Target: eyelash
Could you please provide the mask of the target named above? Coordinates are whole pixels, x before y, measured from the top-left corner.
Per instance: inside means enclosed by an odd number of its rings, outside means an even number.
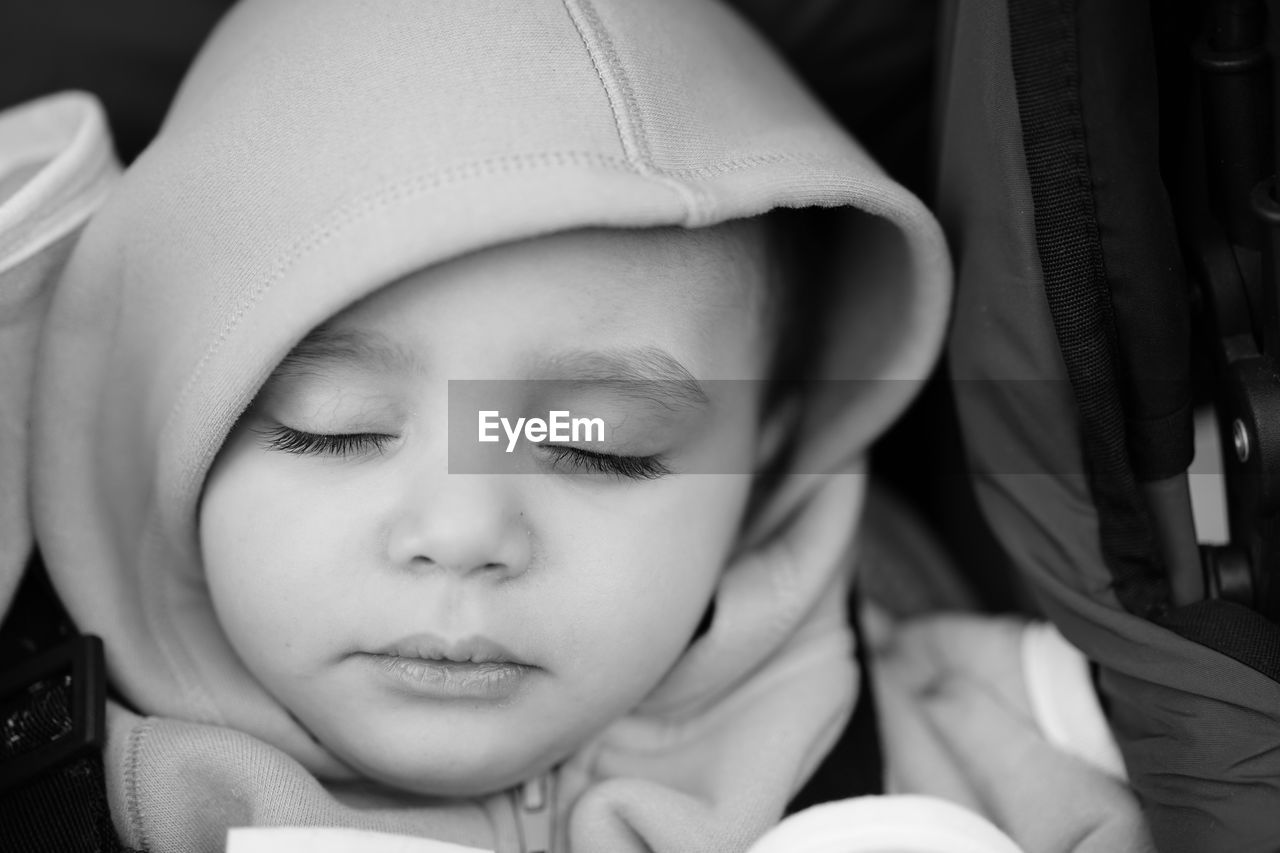
[[[671,469],[665,465],[660,455],[642,456],[628,456],[600,453],[562,445],[537,445],[550,455],[553,462],[569,469],[570,473],[581,473],[604,474],[636,480],[652,480],[671,474]]]
[[[381,454],[394,436],[374,433],[326,434],[309,433],[280,425],[264,431],[267,449],[301,455],[346,457],[375,451]],[[629,456],[599,453],[569,446],[544,444],[538,446],[551,456],[554,463],[566,468],[572,473],[604,474],[635,480],[653,480],[673,473],[659,455],[643,456]]]
[[[283,426],[278,426],[264,431],[267,449],[302,455],[331,456],[343,457],[372,452],[382,453],[395,436],[373,433],[325,434],[309,433]]]

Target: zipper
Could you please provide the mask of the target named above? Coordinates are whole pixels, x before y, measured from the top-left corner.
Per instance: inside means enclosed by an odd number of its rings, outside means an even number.
[[[554,773],[549,773],[527,781],[521,786],[511,791],[510,796],[514,812],[521,853],[551,853],[554,836]]]

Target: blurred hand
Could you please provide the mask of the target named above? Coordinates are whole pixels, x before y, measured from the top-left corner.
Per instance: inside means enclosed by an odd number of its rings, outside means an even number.
[[[1022,620],[962,615],[932,616],[895,624],[882,613],[872,613],[867,623],[891,792],[931,794],[956,802],[985,815],[1030,853],[1143,853],[1154,850],[1138,803],[1126,784],[1052,745],[1041,732],[1033,714],[1023,674]]]

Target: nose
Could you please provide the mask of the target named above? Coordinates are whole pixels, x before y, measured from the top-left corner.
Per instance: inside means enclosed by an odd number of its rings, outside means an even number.
[[[389,528],[387,546],[388,557],[394,565],[410,568],[436,568],[467,575],[482,575],[496,579],[507,579],[521,575],[527,570],[532,556],[531,535],[505,477],[501,475],[467,474],[445,474],[404,497]]]

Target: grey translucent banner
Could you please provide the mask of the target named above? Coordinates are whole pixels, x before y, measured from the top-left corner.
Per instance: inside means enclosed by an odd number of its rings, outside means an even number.
[[[842,436],[849,436],[851,450],[867,419],[916,396],[924,383],[916,380],[642,380],[609,378],[578,380],[453,380],[449,382],[449,472],[454,473],[547,474],[653,478],[674,474],[758,474],[779,463],[794,473],[825,473],[806,469],[830,462],[829,454],[817,458],[801,451],[816,437],[838,446]],[[931,476],[968,476],[975,473],[1071,476],[1085,473],[1072,385],[1060,380],[952,381],[930,404],[930,423],[913,425],[913,453]],[[978,423],[985,433],[964,438],[948,408],[963,411],[972,431]],[[1193,473],[1221,470],[1215,460],[1199,459]]]

